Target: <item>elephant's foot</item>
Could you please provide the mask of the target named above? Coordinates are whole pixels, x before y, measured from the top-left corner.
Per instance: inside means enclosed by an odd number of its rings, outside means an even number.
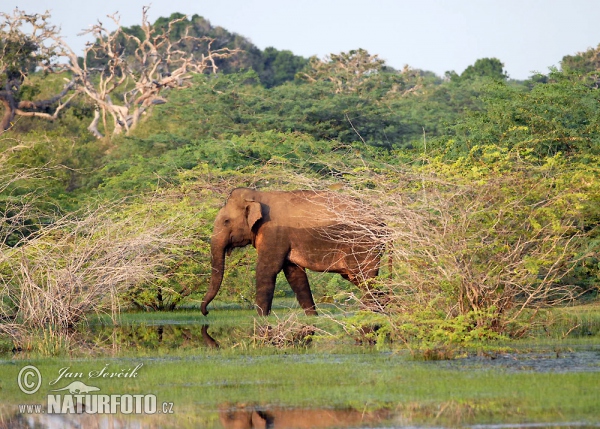
[[[318,314],[314,306],[314,304],[312,307],[308,308],[303,307],[305,314],[305,315],[310,316],[317,316]]]

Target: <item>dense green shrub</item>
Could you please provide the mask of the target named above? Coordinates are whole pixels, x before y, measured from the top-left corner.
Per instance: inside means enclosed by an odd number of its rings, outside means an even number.
[[[214,216],[232,188],[243,186],[271,189],[294,189],[307,186],[351,194],[380,209],[393,233],[393,280],[385,273],[378,287],[392,287],[378,315],[357,314],[356,329],[381,325],[372,335],[374,343],[396,340],[419,341],[428,349],[439,343],[467,344],[478,337],[490,338],[499,333],[521,335],[539,308],[597,291],[600,280],[599,236],[600,211],[599,94],[594,74],[556,70],[523,83],[506,80],[498,60],[480,61],[461,76],[441,79],[416,69],[393,70],[363,50],[333,56],[328,60],[314,60],[292,81],[289,75],[298,71],[303,61],[284,52],[267,49],[261,70],[194,77],[189,87],[167,94],[167,102],[154,108],[131,135],[95,141],[86,130],[93,107],[79,101],[52,123],[23,119],[1,141],[0,164],[8,174],[44,169],[44,175],[27,175],[7,187],[0,186],[2,244],[15,245],[79,207],[119,204],[115,217],[144,213],[143,222],[149,228],[169,221],[187,239],[152,281],[140,282],[120,293],[121,303],[149,310],[195,304],[204,293],[210,272],[209,242]],[[219,301],[253,305],[255,252],[241,249],[230,256]],[[316,297],[337,304],[362,293],[337,275],[311,275]],[[10,221],[10,209],[19,214],[25,200],[37,210],[17,228]],[[44,96],[46,77],[39,75],[21,89],[29,96]],[[370,69],[355,73],[342,70],[359,55],[370,59]],[[200,17],[192,18],[197,27],[220,33]],[[292,296],[284,280],[278,278],[278,295]],[[50,94],[59,83],[53,78],[47,78]],[[261,58],[244,58],[256,66]]]

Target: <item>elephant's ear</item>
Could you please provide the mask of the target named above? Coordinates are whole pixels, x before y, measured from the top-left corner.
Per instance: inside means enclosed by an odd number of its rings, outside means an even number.
[[[252,229],[256,223],[262,218],[262,214],[261,203],[254,201],[250,201],[246,209],[247,213],[247,219],[250,229]]]

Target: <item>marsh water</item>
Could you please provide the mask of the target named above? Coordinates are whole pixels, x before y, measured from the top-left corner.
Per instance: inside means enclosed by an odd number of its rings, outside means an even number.
[[[0,360],[0,373],[11,375],[0,384],[0,428],[146,428],[196,427],[219,428],[339,428],[362,427],[395,428],[440,427],[469,427],[475,429],[552,428],[600,428],[600,340],[597,327],[591,325],[570,341],[468,352],[449,360],[424,361],[392,348],[359,345],[351,341],[335,347],[312,343],[280,350],[255,350],[247,339],[256,337],[257,324],[247,311],[234,312],[233,323],[223,323],[222,318],[207,319],[194,312],[133,315],[116,327],[101,320],[90,323],[79,335],[80,344],[93,344],[101,350],[86,358],[78,357],[66,363],[60,360],[30,360],[15,353]],[[39,401],[43,406],[41,410],[18,407],[36,402],[7,388],[21,367],[32,362],[51,380],[64,373],[56,385],[61,387],[72,381],[64,368],[71,368],[72,374],[88,375],[90,369],[145,365],[139,379],[118,380],[119,391],[114,381],[83,379],[88,386],[99,385],[101,392],[112,389],[109,393],[154,393],[160,402],[154,414],[91,414],[83,408],[80,412],[48,413],[45,400],[52,390],[49,386]],[[165,403],[172,408],[160,408]]]
[[[115,341],[120,348],[131,349],[137,348],[147,351],[162,349],[195,349],[200,348],[213,349],[230,346],[239,338],[247,338],[254,334],[255,326],[222,326],[212,327],[203,320],[198,323],[192,323],[188,320],[179,320],[159,319],[140,324],[134,323],[115,327],[98,324],[92,326],[87,335],[93,336],[96,341]],[[581,345],[565,343],[558,345],[530,346],[518,348],[512,351],[497,351],[478,353],[467,353],[454,359],[429,361],[422,364],[443,368],[454,369],[467,371],[475,369],[498,369],[506,371],[561,372],[600,372],[600,333],[593,333],[589,329],[581,331],[583,336],[599,337],[599,342]],[[391,351],[381,351],[382,354],[391,354]]]
[[[300,409],[283,409],[264,407],[258,407],[253,409],[244,408],[218,411],[218,419],[207,418],[200,426],[189,425],[175,419],[159,417],[152,419],[147,418],[135,419],[123,417],[78,415],[44,416],[29,417],[22,415],[16,415],[3,422],[0,427],[10,429],[26,429],[60,428],[67,429],[96,428],[126,429],[192,427],[215,428],[284,428],[288,429],[331,428],[381,428],[392,429],[396,428],[417,429],[443,429],[445,426],[418,426],[404,420],[401,415],[393,416],[388,413],[365,413],[358,410]],[[483,424],[463,426],[472,429],[537,429],[564,428],[592,429],[600,427],[600,423],[593,423],[581,421],[557,422],[506,424]]]

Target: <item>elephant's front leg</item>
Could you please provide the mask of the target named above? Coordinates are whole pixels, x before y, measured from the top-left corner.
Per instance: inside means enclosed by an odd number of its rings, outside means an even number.
[[[295,294],[299,303],[304,310],[306,315],[317,315],[314,302],[309,283],[305,270],[305,269],[295,264],[289,262],[284,265],[283,269],[287,280]]]
[[[256,271],[256,302],[258,314],[261,316],[265,316],[269,314],[271,309],[275,287],[277,274],[281,271],[283,264],[283,255],[281,258],[270,255],[262,255],[259,253]]]

